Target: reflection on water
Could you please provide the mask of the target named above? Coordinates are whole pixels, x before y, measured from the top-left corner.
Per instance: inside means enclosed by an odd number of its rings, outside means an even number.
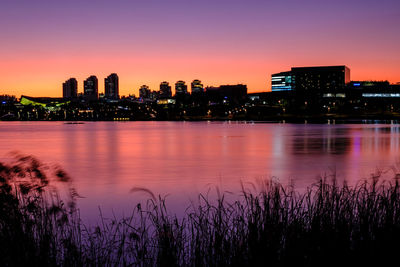
[[[208,188],[217,186],[223,190],[236,192],[240,191],[240,181],[253,181],[260,178],[276,177],[283,183],[291,181],[300,189],[314,182],[318,176],[335,172],[340,180],[354,181],[360,178],[366,178],[377,168],[385,170],[396,164],[399,154],[399,141],[400,129],[398,125],[330,125],[276,124],[181,122],[90,122],[83,124],[65,124],[61,122],[0,122],[1,157],[10,151],[17,150],[28,154],[32,154],[47,162],[56,162],[61,164],[73,177],[80,194],[86,197],[80,201],[83,217],[91,218],[97,215],[99,205],[104,210],[113,210],[117,212],[128,212],[134,203],[149,196],[138,194],[130,194],[129,190],[134,187],[146,187],[156,194],[168,195],[168,202],[177,210],[182,209],[201,192],[207,192]]]

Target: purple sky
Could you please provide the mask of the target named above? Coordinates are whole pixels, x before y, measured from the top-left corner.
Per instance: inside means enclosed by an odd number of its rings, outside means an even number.
[[[100,80],[113,71],[120,75],[122,94],[136,93],[141,84],[148,84],[154,90],[163,79],[173,83],[180,78],[189,81],[198,78],[206,84],[237,83],[246,83],[251,91],[268,91],[270,73],[288,70],[291,66],[347,64],[352,70],[352,79],[367,79],[400,81],[400,0],[313,1],[309,0],[253,1],[221,0],[207,1],[81,1],[34,1],[2,0],[0,11],[0,93],[56,96],[61,94],[60,84],[71,76],[78,78],[80,88],[83,79],[92,74],[97,74]]]

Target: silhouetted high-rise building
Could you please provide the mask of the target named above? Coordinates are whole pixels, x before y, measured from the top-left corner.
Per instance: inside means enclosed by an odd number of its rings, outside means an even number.
[[[93,75],[89,77],[84,81],[84,95],[85,99],[90,100],[98,100],[98,80],[96,76]]]
[[[204,88],[202,83],[200,82],[202,81],[195,79],[197,80],[194,80],[191,84],[191,90],[192,94],[195,94],[204,93]]]
[[[105,79],[105,98],[109,99],[113,99],[115,100],[119,99],[119,79],[117,74],[116,73],[112,73],[106,78]]]
[[[160,98],[168,98],[172,97],[171,87],[168,82],[164,81],[160,84]]]
[[[175,94],[178,95],[183,95],[187,94],[187,86],[184,81],[180,80],[175,83]]]
[[[63,83],[63,98],[77,98],[77,81],[75,78],[71,78],[69,79]]]
[[[144,98],[150,98],[151,90],[150,92],[149,86],[145,85],[142,85],[139,90],[139,97]]]

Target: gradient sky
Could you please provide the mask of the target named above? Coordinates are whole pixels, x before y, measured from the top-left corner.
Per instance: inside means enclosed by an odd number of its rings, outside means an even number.
[[[270,91],[270,74],[287,70],[292,66],[345,65],[351,68],[351,80],[388,80],[393,83],[400,82],[400,0],[272,0],[204,0],[200,1],[182,0],[116,0],[112,1],[92,0],[0,0],[0,94],[43,96],[62,96],[62,82],[71,77],[78,78],[78,91],[82,92],[84,79],[93,74],[99,78],[99,92],[104,92],[104,77],[115,71],[120,76],[120,95],[137,94],[141,84],[148,84],[152,90],[158,90],[161,81],[166,80],[172,84],[181,79],[189,83],[194,79],[201,79],[204,85],[214,85],[243,83],[248,85],[249,92]]]

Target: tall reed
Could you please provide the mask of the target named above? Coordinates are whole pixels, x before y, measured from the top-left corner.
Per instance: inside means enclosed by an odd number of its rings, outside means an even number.
[[[190,206],[182,218],[169,213],[165,199],[153,195],[144,206],[138,204],[128,218],[107,218],[100,216],[98,226],[88,228],[80,220],[76,204],[77,194],[67,174],[58,167],[49,167],[30,156],[17,155],[13,163],[0,163],[0,264],[6,266],[198,266],[291,266],[376,265],[382,265],[397,259],[397,252],[400,248],[400,196],[399,175],[388,181],[381,180],[378,175],[351,186],[345,183],[340,185],[335,179],[322,178],[301,194],[291,188],[272,181],[264,181],[259,192],[249,191],[243,185],[242,194],[234,201],[226,201],[223,195],[213,201],[202,195],[198,195],[198,203]],[[68,197],[57,195],[61,184],[68,193]]]

